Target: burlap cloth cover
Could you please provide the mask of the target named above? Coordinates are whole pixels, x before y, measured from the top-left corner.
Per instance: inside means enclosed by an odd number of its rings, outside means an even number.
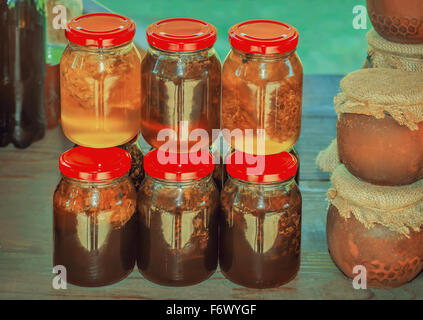
[[[353,214],[366,228],[370,229],[376,224],[382,225],[393,231],[408,237],[411,229],[418,232],[423,222],[423,179],[411,185],[394,187],[380,186],[373,185],[362,181],[352,175],[343,164],[339,164],[333,172],[331,180],[334,187],[328,190],[328,201],[338,209],[340,215],[345,218],[349,218]]]
[[[316,159],[316,164],[319,169],[326,172],[333,172],[335,169],[340,163],[338,152],[337,141],[337,139],[333,139],[329,147],[324,150],[320,151]]]
[[[379,119],[383,118],[388,114],[394,118],[400,125],[405,125],[411,130],[418,130],[418,123],[423,122],[423,74],[395,69],[379,68],[373,69],[363,69],[350,73],[341,80],[340,86],[343,91],[334,98],[335,110],[338,116],[343,113],[352,113],[368,115]]]
[[[400,69],[406,71],[423,72],[423,44],[401,44],[388,41],[382,37],[373,29],[371,29],[366,36],[369,47],[367,52],[368,56],[365,61],[363,67],[384,68]]]

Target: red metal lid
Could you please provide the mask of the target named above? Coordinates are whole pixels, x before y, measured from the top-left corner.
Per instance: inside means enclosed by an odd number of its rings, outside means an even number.
[[[287,152],[269,155],[254,155],[243,153],[238,150],[227,157],[226,162],[226,167],[228,174],[234,178],[248,182],[263,183],[281,182],[293,178],[297,171],[297,159],[291,154]]]
[[[251,20],[239,23],[231,27],[229,31],[229,40],[231,45],[235,48],[242,51],[250,53],[267,54],[277,54],[291,51],[295,49],[298,44],[299,34],[296,28],[285,23],[271,20]]]
[[[59,163],[59,168],[64,176],[80,180],[93,181],[102,181],[117,178],[123,176],[131,167],[131,155],[126,151],[116,147],[101,149],[83,147],[79,146],[65,152],[60,156]]]
[[[188,18],[174,18],[170,19],[165,19],[151,24],[147,29],[147,40],[151,46],[155,47],[162,50],[184,52],[200,50],[211,47],[215,43],[217,31],[213,25],[201,20]]]
[[[211,153],[207,152],[208,153],[173,153],[156,150],[153,150],[144,157],[144,168],[146,173],[151,176],[157,178],[170,181],[186,181],[200,179],[212,173],[214,169],[214,159]]]
[[[65,34],[68,40],[74,43],[82,46],[99,47],[110,47],[120,45],[129,42],[134,38],[136,26],[132,20],[124,16],[111,13],[91,13],[72,19],[66,26]]]

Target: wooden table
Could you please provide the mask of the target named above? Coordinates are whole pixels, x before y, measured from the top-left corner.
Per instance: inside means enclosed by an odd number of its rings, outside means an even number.
[[[52,195],[59,180],[58,161],[59,155],[72,145],[62,134],[60,128],[48,132],[45,138],[24,150],[18,150],[10,146],[0,149],[0,299],[200,299],[386,299],[399,298],[404,299],[423,298],[423,275],[401,288],[390,290],[353,290],[352,283],[336,267],[328,254],[325,231],[327,203],[326,192],[329,186],[329,175],[316,169],[314,161],[319,151],[327,146],[336,134],[336,115],[333,109],[333,97],[337,93],[340,76],[306,76],[304,88],[302,135],[297,147],[301,158],[301,189],[303,196],[302,255],[301,269],[295,280],[277,289],[265,290],[246,289],[232,284],[218,271],[207,281],[195,286],[184,288],[172,288],[155,285],[142,278],[137,269],[126,279],[114,285],[101,288],[82,288],[70,285],[66,290],[54,290],[52,285]]]

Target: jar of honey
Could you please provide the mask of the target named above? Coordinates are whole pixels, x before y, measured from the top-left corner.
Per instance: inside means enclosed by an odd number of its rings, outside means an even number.
[[[299,35],[298,31],[292,26],[281,22],[269,20],[251,20],[234,25],[229,31],[229,40],[232,48],[223,65],[222,76],[222,126],[224,138],[234,149],[253,154],[274,154],[286,151],[293,147],[300,135],[303,73],[301,61],[296,53]]]
[[[148,153],[144,159],[145,178],[138,192],[137,205],[139,229],[137,264],[140,271],[148,280],[162,285],[175,286],[184,286],[191,285],[204,281],[214,273],[217,267],[218,258],[217,217],[219,205],[219,194],[212,177],[214,167],[212,155],[205,151],[203,155],[185,153],[173,154],[155,150]]]
[[[61,120],[64,133],[70,140],[79,145],[94,148],[103,148],[125,144],[139,133],[140,125],[141,60],[140,55],[133,43],[133,39],[135,32],[135,23],[130,19],[120,15],[108,13],[95,13],[81,16],[72,20],[68,25],[65,33],[69,43],[62,57],[60,66],[61,106]]]
[[[220,267],[225,277],[237,284],[252,288],[272,288],[281,286],[294,278],[299,270],[300,262],[301,223],[302,200],[300,192],[294,178],[297,170],[297,162],[295,157],[287,152],[273,155],[259,156],[248,155],[237,151],[227,158],[226,163],[228,179],[221,193],[221,203],[223,214],[220,226],[219,245]]]
[[[59,161],[59,167],[63,176],[54,193],[53,208],[53,225],[54,245],[53,266],[62,265],[66,268],[67,282],[82,286],[101,286],[111,284],[121,280],[131,273],[135,264],[136,252],[135,242],[137,230],[135,210],[136,210],[136,191],[128,175],[131,165],[131,158],[128,152],[116,147],[104,149],[97,149],[82,147],[76,147],[62,154]]]
[[[212,129],[220,129],[221,75],[221,63],[213,46],[216,40],[216,28],[211,24],[201,20],[185,18],[173,18],[156,22],[147,28],[147,39],[150,45],[142,64],[142,114],[141,131],[144,138],[153,148],[159,148],[167,141],[168,150],[172,152],[189,152],[193,145],[206,148],[210,147],[214,138],[212,133]]]

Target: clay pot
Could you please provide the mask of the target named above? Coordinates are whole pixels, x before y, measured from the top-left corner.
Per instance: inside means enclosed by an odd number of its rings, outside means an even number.
[[[381,36],[390,41],[401,43],[410,44],[423,43],[423,1],[419,0],[367,0],[367,9],[371,22],[375,29]]]
[[[340,160],[354,176],[372,184],[392,186],[397,185],[407,185],[415,182],[423,178],[423,121],[419,125],[419,130],[412,131],[405,126],[401,126],[390,116],[380,119],[370,116],[359,114],[344,113],[339,117],[337,125],[337,137],[338,151]]]
[[[376,288],[393,288],[398,287],[412,280],[423,268],[423,232],[417,232],[411,231],[409,238],[391,231],[387,228],[378,224],[373,229],[368,229],[353,216],[347,219],[340,216],[336,207],[330,205],[327,220],[327,237],[329,252],[334,262],[341,271],[348,277],[352,279],[358,274],[353,274],[353,268],[358,265],[362,265],[366,268],[367,274],[367,287]]]
[[[405,71],[416,72],[423,73],[423,63],[422,48],[421,44],[410,44],[406,45],[402,44],[396,44],[383,38],[373,29],[373,28],[367,32],[366,38],[368,45],[367,56],[363,64],[362,68],[380,68],[399,69]]]

